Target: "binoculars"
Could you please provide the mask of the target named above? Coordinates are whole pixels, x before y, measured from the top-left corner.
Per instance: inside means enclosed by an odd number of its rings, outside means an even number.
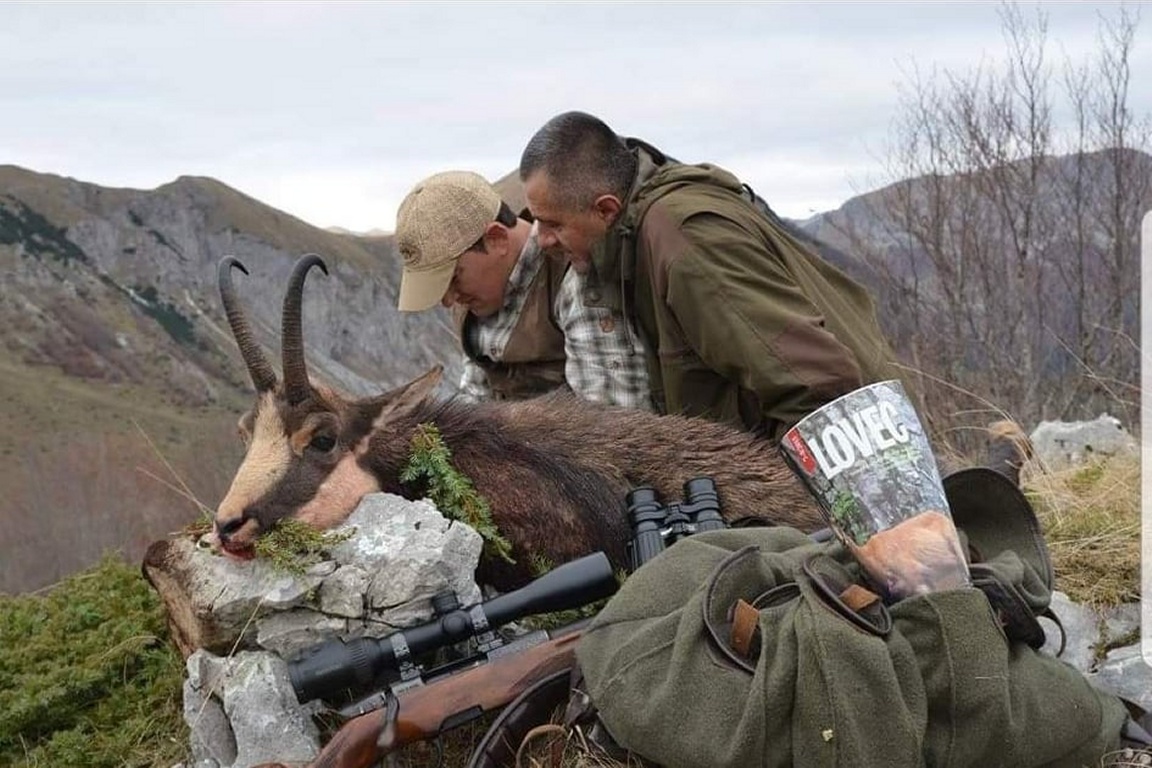
[[[687,481],[684,486],[685,502],[662,505],[655,490],[647,486],[639,486],[626,495],[627,514],[632,530],[632,539],[629,544],[630,569],[634,571],[681,538],[699,532],[724,529],[727,525],[720,514],[720,502],[714,481],[706,476]]]

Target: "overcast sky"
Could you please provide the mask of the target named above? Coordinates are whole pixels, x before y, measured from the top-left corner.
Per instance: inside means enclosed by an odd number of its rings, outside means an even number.
[[[885,180],[878,164],[910,67],[962,70],[1002,57],[1005,47],[997,3],[533,4],[491,3],[2,3],[0,7],[0,161],[104,185],[150,189],[184,175],[208,175],[318,226],[339,226],[358,231],[393,228],[396,208],[409,187],[425,175],[453,168],[473,169],[493,179],[515,168],[525,142],[549,117],[571,108],[596,113],[620,133],[643,137],[682,160],[722,164],[756,187],[781,214],[798,218],[829,209]],[[1081,59],[1097,47],[1098,16],[1115,17],[1116,3],[1045,2],[1053,61],[1066,54]],[[1140,115],[1152,110],[1152,17],[1138,28],[1130,103]]]

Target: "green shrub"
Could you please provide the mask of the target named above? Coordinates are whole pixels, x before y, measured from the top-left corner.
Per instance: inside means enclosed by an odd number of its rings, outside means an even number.
[[[204,349],[204,344],[197,342],[194,323],[171,303],[160,299],[156,289],[152,286],[141,286],[137,285],[132,288],[138,299],[137,303],[144,313],[159,323],[175,342],[188,346],[199,346]]]
[[[168,640],[164,611],[157,595],[136,568],[111,555],[93,569],[73,576],[43,593],[0,598],[0,766],[87,766],[93,768],[133,766],[170,766],[186,756],[187,732],[182,715],[183,662]]]
[[[72,260],[84,263],[88,261],[86,254],[74,243],[68,239],[64,228],[54,226],[44,217],[21,202],[14,200],[9,203],[0,204],[0,244],[22,244],[26,253],[38,256],[51,256],[54,260],[66,263]]]

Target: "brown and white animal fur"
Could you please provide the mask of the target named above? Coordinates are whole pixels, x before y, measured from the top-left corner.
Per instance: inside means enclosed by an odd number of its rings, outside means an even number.
[[[298,261],[285,296],[283,323],[283,382],[264,358],[235,299],[230,270],[247,271],[234,257],[224,257],[218,271],[220,290],[231,327],[258,393],[254,408],[240,420],[247,453],[215,517],[216,542],[227,554],[250,557],[255,540],[281,519],[294,518],[325,530],[345,520],[365,494],[381,490],[413,499],[424,495],[421,487],[401,483],[399,476],[408,459],[411,438],[419,423],[435,423],[455,463],[491,505],[494,522],[512,544],[517,565],[482,560],[477,577],[503,590],[524,583],[530,576],[528,555],[537,554],[556,564],[602,549],[617,566],[623,566],[629,532],[624,505],[625,492],[637,485],[652,485],[666,502],[682,499],[684,481],[704,475],[715,479],[725,517],[757,517],[811,531],[825,526],[814,500],[781,459],[775,447],[740,430],[701,419],[654,414],[592,404],[571,395],[558,394],[524,402],[472,404],[430,397],[441,376],[438,368],[404,386],[383,395],[354,400],[308,381],[303,353],[301,307],[304,279],[311,266],[327,271],[319,257],[310,254]]]

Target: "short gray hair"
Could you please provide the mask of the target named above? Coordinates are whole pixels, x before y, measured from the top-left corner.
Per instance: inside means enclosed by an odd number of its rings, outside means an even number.
[[[559,204],[571,210],[589,208],[599,195],[611,194],[623,201],[627,196],[636,173],[636,158],[621,138],[601,120],[585,112],[571,111],[553,117],[533,135],[522,154],[519,170],[521,181],[526,181],[538,171],[543,171],[551,182],[556,185]]]

